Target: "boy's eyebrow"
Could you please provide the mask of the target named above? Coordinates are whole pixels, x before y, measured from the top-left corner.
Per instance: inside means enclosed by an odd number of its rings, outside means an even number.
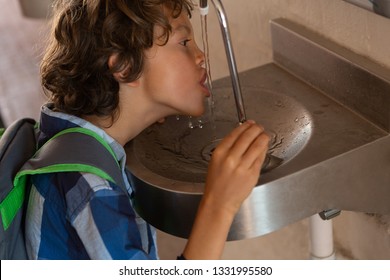
[[[191,29],[188,25],[182,24],[179,25],[174,28],[174,32],[178,31],[183,30],[189,34],[191,33]]]

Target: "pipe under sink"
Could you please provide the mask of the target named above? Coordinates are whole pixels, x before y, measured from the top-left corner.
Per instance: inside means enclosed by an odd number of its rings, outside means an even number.
[[[274,134],[272,154],[285,160],[280,166],[262,174],[260,180],[235,217],[227,240],[236,240],[263,235],[327,209],[335,209],[386,214],[390,212],[390,135],[390,95],[390,78],[382,76],[377,66],[369,68],[370,63],[343,49],[306,29],[286,20],[274,20],[272,24],[274,62],[240,73],[240,79],[248,117],[262,123],[267,130]],[[208,157],[213,148],[213,142],[223,137],[237,122],[234,117],[234,102],[231,92],[231,80],[227,77],[213,83],[216,106],[216,131],[206,124],[203,128],[188,129],[185,119],[168,118],[164,124],[156,124],[146,130],[126,146],[128,166],[132,174],[131,179],[135,191],[134,204],[139,214],[147,221],[161,230],[180,237],[188,237],[202,195]],[[370,88],[384,88],[379,92],[370,94],[356,90],[357,101],[346,98],[345,81],[340,85],[332,77],[360,77],[364,71],[364,77],[370,80]],[[377,114],[366,108],[371,106],[385,114]],[[333,59],[329,66],[335,65],[335,69],[326,68],[328,61]],[[328,80],[324,87],[321,83],[322,79]],[[325,65],[326,72],[319,75]],[[314,80],[309,73],[320,78]],[[339,73],[340,69],[349,71]],[[377,103],[375,98],[383,101]],[[338,87],[328,89],[332,85]]]

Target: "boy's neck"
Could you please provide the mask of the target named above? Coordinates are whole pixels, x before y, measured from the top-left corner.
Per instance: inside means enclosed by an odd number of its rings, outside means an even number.
[[[143,103],[129,102],[123,102],[123,99],[120,103],[120,107],[118,115],[114,120],[110,117],[102,117],[94,115],[90,116],[84,116],[83,118],[98,127],[102,129],[109,135],[114,139],[121,145],[123,146],[134,138],[146,128],[156,122],[163,122],[163,115],[156,115],[155,110],[151,111],[141,106],[132,106],[135,104],[141,104]]]

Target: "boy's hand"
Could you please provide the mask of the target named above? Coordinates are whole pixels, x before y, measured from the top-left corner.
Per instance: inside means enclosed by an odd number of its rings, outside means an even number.
[[[226,239],[233,220],[243,201],[247,198],[258,181],[262,164],[265,158],[268,148],[269,136],[264,133],[264,129],[252,121],[249,121],[236,128],[226,137],[221,142],[214,151],[209,166],[204,194],[199,206],[197,214],[188,242],[184,251],[184,256],[190,259],[218,259],[221,257]]]
[[[210,202],[217,209],[221,210],[225,209],[234,215],[239,209],[242,203],[249,195],[259,179],[261,167],[266,155],[268,149],[269,137],[264,131],[264,128],[258,125],[253,121],[247,121],[232,131],[229,135],[224,138],[214,151],[209,166],[204,197],[204,202],[210,206]]]

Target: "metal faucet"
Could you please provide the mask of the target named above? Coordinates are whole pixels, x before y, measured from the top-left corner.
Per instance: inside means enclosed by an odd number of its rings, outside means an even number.
[[[222,4],[221,0],[211,0],[217,12],[219,20],[225,47],[232,83],[237,112],[239,124],[243,123],[247,120],[242,96],[238,73],[235,61],[233,49],[231,41],[227,18],[224,8]],[[272,155],[272,154],[268,152],[262,166],[262,172],[267,172],[277,167],[283,163],[283,159],[277,157]],[[201,10],[201,14],[205,15],[208,13],[204,11],[208,9],[208,0],[199,0],[199,5]]]
[[[242,123],[246,121],[246,116],[241,90],[235,59],[232,45],[230,35],[226,13],[225,12],[221,0],[212,0],[217,13],[220,24],[223,39],[228,62],[233,89],[239,123]],[[199,5],[202,10],[208,7],[208,0],[199,0]]]

